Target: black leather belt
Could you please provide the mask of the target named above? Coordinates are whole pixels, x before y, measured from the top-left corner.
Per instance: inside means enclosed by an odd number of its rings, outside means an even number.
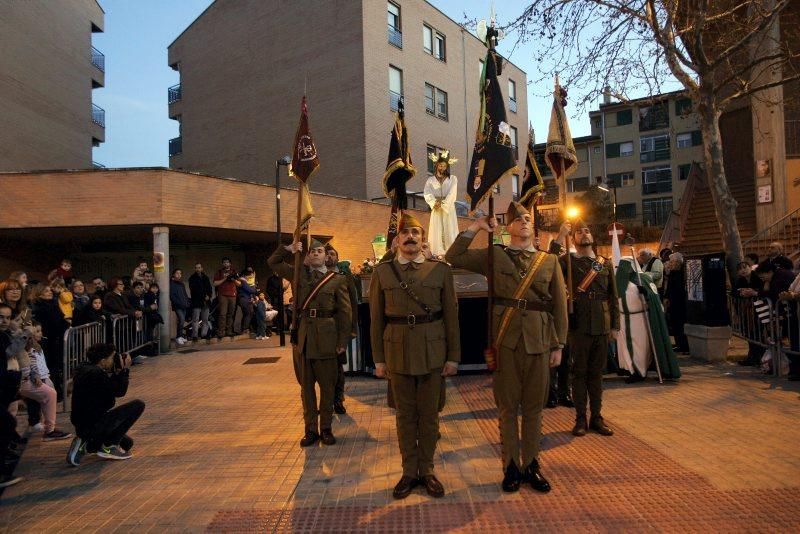
[[[417,324],[422,324],[432,322],[443,319],[443,312],[440,310],[429,315],[425,314],[414,315],[409,313],[407,316],[385,316],[385,322],[388,324],[406,324],[410,326],[413,326]]]
[[[553,310],[553,304],[550,302],[545,302],[536,300],[518,299],[498,297],[494,297],[493,302],[496,305],[525,310],[552,312]]]
[[[577,291],[576,290],[575,295],[576,300],[608,300],[608,293],[604,292],[589,291],[585,292]]]
[[[303,317],[312,318],[331,318],[335,316],[335,310],[328,310],[316,309],[312,308],[310,309],[303,310],[302,315]]]

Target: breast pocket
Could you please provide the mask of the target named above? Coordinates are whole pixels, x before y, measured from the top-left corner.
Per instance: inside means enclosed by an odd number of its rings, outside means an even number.
[[[433,303],[437,303],[441,301],[441,295],[443,287],[443,280],[439,278],[435,279],[427,278],[421,281],[419,288],[421,288],[419,296],[423,301],[430,305]]]

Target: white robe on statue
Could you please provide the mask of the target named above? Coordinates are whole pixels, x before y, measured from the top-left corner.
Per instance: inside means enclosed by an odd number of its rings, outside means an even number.
[[[637,372],[642,376],[646,376],[648,368],[652,359],[652,354],[644,309],[638,288],[634,283],[628,282],[625,292],[628,312],[628,321],[620,298],[620,329],[616,337],[617,343],[618,363],[619,367],[632,373]],[[633,355],[629,349],[627,341],[630,336]],[[623,262],[632,262],[631,258],[621,258]],[[630,327],[630,335],[626,332],[628,323]],[[645,274],[642,279],[650,279]]]
[[[458,226],[455,202],[457,198],[457,176],[451,175],[440,183],[435,176],[429,176],[424,188],[424,199],[431,209],[430,223],[427,237],[432,253],[438,256],[443,256],[458,234]],[[441,207],[437,209],[434,208],[436,201],[441,201]]]

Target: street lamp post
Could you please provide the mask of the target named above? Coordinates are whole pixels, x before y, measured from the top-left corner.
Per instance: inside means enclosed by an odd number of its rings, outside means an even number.
[[[291,158],[285,155],[282,159],[276,160],[275,167],[276,212],[277,222],[276,226],[278,247],[282,246],[281,241],[282,234],[281,225],[281,209],[280,166],[288,166],[291,162]],[[285,333],[284,311],[283,296],[283,279],[281,278],[280,286],[281,288],[281,294],[278,300],[279,338],[280,347],[286,346]]]

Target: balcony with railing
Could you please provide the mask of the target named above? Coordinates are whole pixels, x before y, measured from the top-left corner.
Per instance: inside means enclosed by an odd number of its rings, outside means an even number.
[[[181,84],[179,83],[175,85],[168,88],[168,104],[172,104],[181,100],[182,96]]]
[[[95,169],[105,169],[106,167],[106,166],[98,162],[94,161],[92,163],[92,167]]]
[[[403,95],[390,90],[389,92],[390,110],[396,113],[399,109],[400,102],[403,96]]]
[[[402,49],[403,45],[402,37],[402,33],[399,28],[389,25],[388,28],[388,42],[398,48]]]
[[[92,104],[92,122],[96,124],[102,128],[105,128],[105,110],[95,104]]]
[[[182,136],[177,137],[169,140],[169,157],[176,156],[182,153]]]
[[[785,144],[786,156],[790,158],[800,158],[800,120],[785,120]]]
[[[105,71],[105,57],[103,53],[102,53],[93,46],[91,48],[91,55],[90,60],[92,64],[98,69],[103,72]]]

